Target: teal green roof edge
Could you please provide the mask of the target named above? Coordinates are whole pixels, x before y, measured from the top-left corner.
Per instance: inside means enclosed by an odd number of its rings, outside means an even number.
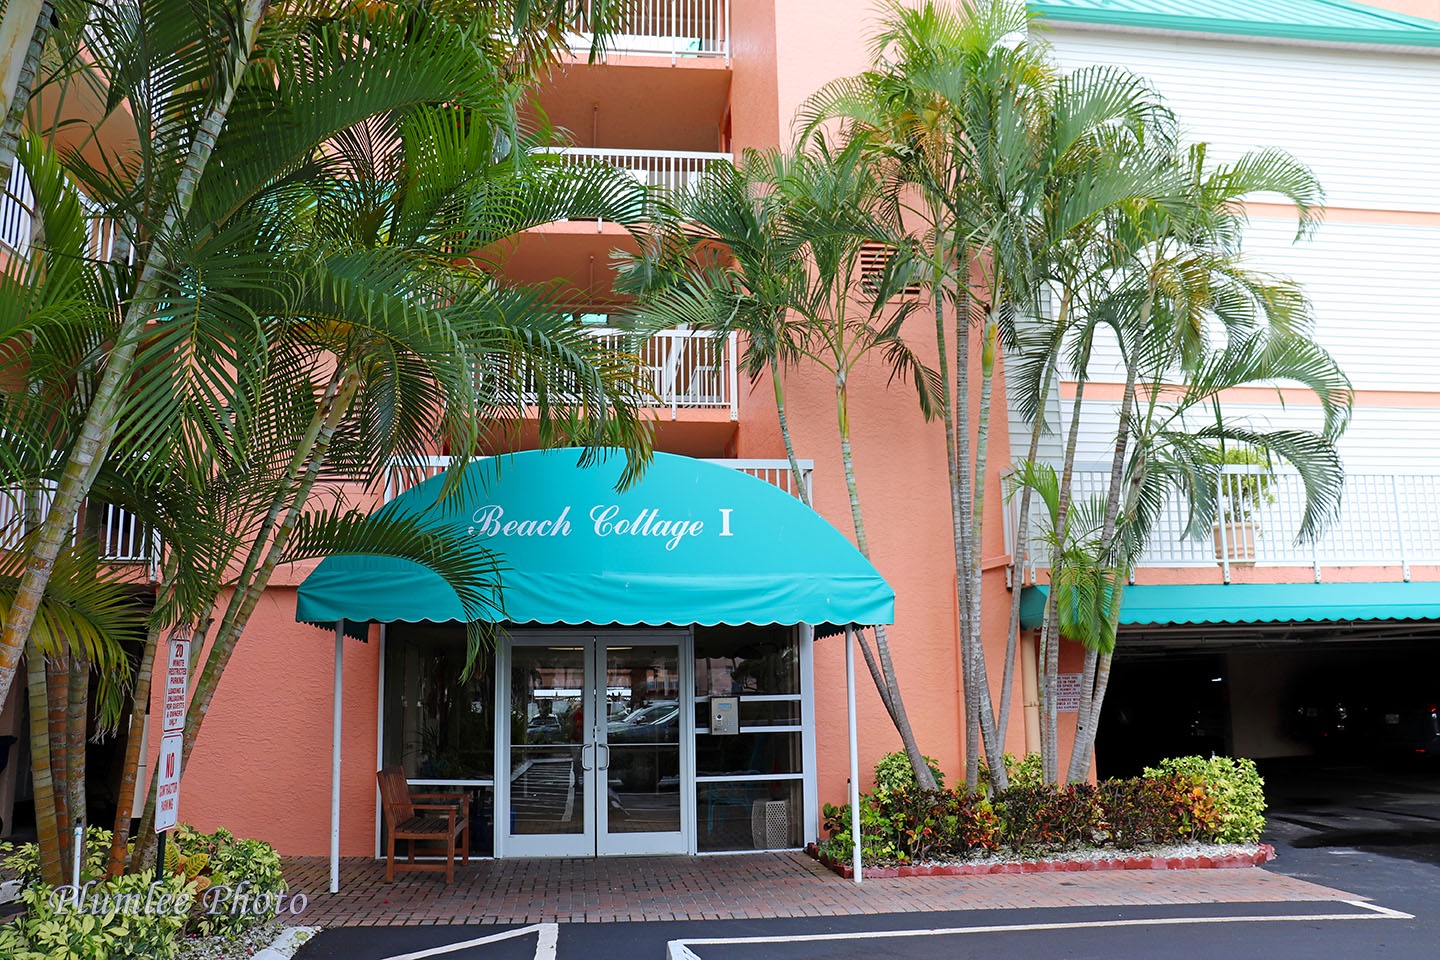
[[[1372,27],[1357,26],[1352,23],[1254,19],[1162,12],[1145,8],[1146,4],[1118,4],[1101,7],[1035,0],[1027,6],[1041,16],[1041,23],[1077,23],[1143,30],[1158,30],[1359,45],[1376,45],[1440,49],[1440,23],[1338,0],[1306,0],[1304,6],[1360,15],[1377,23]]]
[[[1338,622],[1380,620],[1440,620],[1440,581],[1406,581],[1333,583],[1133,585],[1126,588],[1122,598],[1120,625],[1316,622]],[[1026,629],[1038,626],[1044,609],[1046,587],[1023,587],[1021,618]]]

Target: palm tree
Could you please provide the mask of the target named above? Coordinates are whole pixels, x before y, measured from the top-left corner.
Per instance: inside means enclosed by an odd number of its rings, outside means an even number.
[[[870,550],[853,457],[849,381],[858,364],[874,351],[880,351],[894,378],[911,382],[927,417],[934,415],[940,388],[938,375],[923,364],[904,338],[902,329],[916,302],[903,293],[913,280],[909,238],[903,232],[893,205],[886,202],[885,181],[870,162],[871,150],[863,138],[853,138],[836,151],[821,136],[811,136],[808,151],[796,154],[787,176],[778,181],[796,234],[806,239],[797,252],[804,268],[805,288],[794,305],[805,326],[802,354],[830,374],[834,384],[839,443],[857,547],[868,559]],[[935,778],[920,750],[906,712],[884,624],[874,626],[874,651],[860,633],[860,648],[883,704],[898,732],[921,790],[935,790]],[[861,268],[866,253],[878,249],[886,265],[877,277]]]
[[[1293,200],[1301,214],[1301,232],[1307,230],[1321,194],[1309,171],[1285,155],[1266,151],[1213,170],[1204,166],[1204,146],[1171,150],[1160,167],[1155,198],[1116,207],[1105,220],[1103,241],[1091,245],[1092,259],[1066,287],[1075,318],[1062,333],[1078,388],[1059,481],[1056,529],[1067,531],[1081,400],[1097,330],[1110,329],[1119,341],[1127,380],[1117,416],[1115,454],[1095,545],[1101,566],[1117,571],[1112,599],[1116,600],[1148,533],[1148,520],[1178,482],[1200,517],[1213,507],[1212,488],[1192,472],[1213,453],[1205,443],[1240,437],[1291,462],[1314,482],[1307,484],[1307,535],[1313,534],[1338,495],[1340,475],[1332,441],[1343,426],[1349,401],[1343,374],[1304,335],[1307,305],[1294,286],[1245,270],[1238,248],[1245,219],[1236,202],[1253,191],[1279,192]],[[1291,377],[1313,389],[1326,405],[1326,424],[1319,434],[1256,431],[1226,420],[1220,412],[1208,430],[1188,433],[1176,427],[1200,403],[1219,411],[1219,391],[1204,386],[1211,381],[1231,385]],[[1115,634],[1112,627],[1095,634],[1102,642],[1087,646],[1077,735],[1068,772],[1070,780],[1086,777]],[[1042,633],[1047,691],[1053,689],[1061,633],[1057,588],[1048,603]],[[1053,695],[1048,698],[1044,746],[1049,776],[1058,774],[1058,750]],[[1055,338],[1049,339],[1047,350],[1023,360],[1035,384],[1034,367],[1054,363]],[[1224,337],[1218,346],[1207,332],[1213,328]],[[1175,474],[1161,465],[1186,465]],[[1180,400],[1166,400],[1177,389]]]
[[[863,135],[876,144],[909,221],[922,223],[940,366],[961,622],[961,662],[966,694],[966,782],[976,783],[981,741],[1000,790],[1006,781],[1001,760],[1011,704],[1018,631],[1018,611],[1007,641],[998,724],[989,695],[988,669],[981,636],[981,562],[996,362],[1003,351],[1014,352],[1020,341],[1059,342],[1037,319],[1045,285],[1055,265],[1093,238],[1096,224],[1113,205],[1134,197],[1150,184],[1145,172],[1117,160],[1119,148],[1145,137],[1160,139],[1167,116],[1146,84],[1122,70],[1093,69],[1057,79],[1041,45],[1023,36],[1028,18],[1020,4],[993,2],[954,8],[892,5],[872,43],[874,70],[827,87],[801,112],[807,132],[838,116],[853,135]],[[979,384],[970,383],[972,341],[979,350]],[[1028,488],[1022,488],[1021,513],[1029,514]]]
[[[258,378],[265,351],[255,347],[261,313],[245,300],[207,297],[213,277],[193,272],[201,263],[256,298],[305,289],[309,281],[253,243],[248,257],[226,261],[214,255],[234,248],[238,217],[294,183],[322,143],[361,122],[425,103],[448,103],[472,112],[500,129],[515,130],[513,98],[559,46],[570,8],[565,2],[415,4],[400,0],[358,6],[338,0],[302,0],[275,4],[246,0],[233,7],[203,9],[174,0],[85,5],[87,40],[95,53],[78,70],[67,64],[67,83],[85,85],[107,109],[81,138],[97,146],[99,160],[71,153],[68,164],[88,195],[121,223],[120,263],[134,265],[117,278],[119,323],[37,536],[0,638],[0,699],[5,696],[57,554],[116,437],[136,428],[140,436],[166,422],[155,415],[166,405],[165,378],[214,377],[211,388]],[[95,134],[103,124],[125,127],[131,136],[123,154],[101,151]],[[190,357],[169,348],[188,324],[208,349]],[[596,4],[601,38],[619,8]]]
[[[661,329],[685,325],[714,330],[721,337],[735,330],[743,336],[741,366],[753,381],[768,374],[775,397],[779,425],[797,495],[810,506],[809,491],[799,467],[787,413],[783,371],[801,358],[805,326],[794,313],[808,281],[803,261],[796,255],[804,237],[795,235],[786,213],[786,194],[779,188],[789,173],[789,160],[777,151],[749,151],[738,166],[722,162],[709,168],[694,186],[670,198],[661,221],[665,227],[638,257],[626,258],[622,265],[622,288],[641,295],[631,313],[642,329]]]
[[[35,257],[9,261],[16,298],[4,304],[6,362],[34,367],[38,344],[88,337],[68,396],[73,416],[55,439],[54,497],[41,504],[0,649],[0,685],[13,673],[13,645],[25,641],[83,495],[95,484],[170,494],[172,550],[147,656],[163,629],[208,626],[228,557],[244,572],[226,608],[194,702],[200,715],[274,564],[330,547],[362,552],[384,549],[463,572],[462,581],[491,582],[473,558],[449,556],[413,531],[371,523],[356,533],[353,513],[303,510],[329,454],[364,477],[392,450],[418,450],[439,432],[458,450],[473,449],[489,413],[519,404],[514,384],[538,385],[543,438],[625,445],[637,470],[649,440],[631,404],[625,364],[567,328],[541,293],[506,289],[457,256],[534,223],[593,209],[623,223],[644,205],[633,182],[525,169],[512,103],[534,61],[490,59],[518,46],[484,4],[477,20],[460,5],[351,7],[310,4],[245,7],[226,20],[164,2],[102,7],[91,25],[98,55],[78,80],[99,88],[119,119],[135,125],[139,151],[90,161],[69,153],[67,174],[123,226],[114,260],[67,284],[64,271],[36,266],[63,259],[53,211]],[[343,134],[375,121],[377,162],[367,171],[344,170]],[[518,3],[513,18],[546,34],[526,50],[553,51],[561,36],[550,8]],[[221,476],[252,485],[211,501],[225,510],[180,521]],[[446,148],[409,152],[410,161],[449,163],[444,171],[388,164],[396,142],[428,139]],[[371,198],[390,196],[391,220],[372,221],[354,184],[364,172]],[[78,669],[55,674],[53,682],[79,693]],[[336,222],[371,231],[371,243],[335,231]],[[50,817],[59,797],[36,795],[41,817]],[[42,825],[45,862],[59,849]]]

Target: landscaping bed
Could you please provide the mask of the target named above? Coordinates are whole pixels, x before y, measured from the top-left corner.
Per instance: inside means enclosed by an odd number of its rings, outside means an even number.
[[[23,913],[0,927],[0,956],[17,960],[130,960],[233,960],[261,953],[284,931],[280,921],[304,910],[304,895],[288,896],[278,855],[267,842],[237,838],[223,829],[207,835],[182,825],[170,834],[162,867],[107,878],[111,832],[95,827],[86,829],[79,885],[51,886],[41,880],[38,851],[34,844],[0,845],[4,868],[20,882]]]
[[[862,796],[859,808],[862,863],[866,877],[955,876],[1132,869],[1234,868],[1258,865],[1274,857],[1273,847],[1257,843],[1265,822],[1263,782],[1249,759],[1187,757],[1167,760],[1138,777],[1077,784],[1045,784],[1041,778],[1038,756],[1019,761],[1007,755],[1008,789],[996,792],[984,770],[977,788],[944,789],[944,775],[931,763],[940,790],[919,790],[905,754],[895,753],[882,758],[875,771],[875,790]],[[841,876],[852,876],[853,839],[849,807],[825,806],[826,839],[809,851]]]

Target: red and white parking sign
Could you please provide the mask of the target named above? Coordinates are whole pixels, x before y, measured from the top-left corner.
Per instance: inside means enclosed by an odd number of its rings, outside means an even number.
[[[155,826],[157,833],[169,830],[177,824],[178,812],[180,772],[183,749],[183,732],[165,733],[162,738],[157,770],[158,781]]]

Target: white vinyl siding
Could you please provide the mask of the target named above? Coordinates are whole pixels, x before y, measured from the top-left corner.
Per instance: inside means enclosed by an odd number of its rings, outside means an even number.
[[[1440,418],[1440,407],[1356,407],[1349,428],[1338,443],[1345,470],[1350,473],[1419,474],[1440,475],[1440,431],[1434,426]],[[1082,422],[1076,464],[1108,464],[1112,458],[1118,401],[1086,400],[1083,405]],[[1226,417],[1245,420],[1252,425],[1269,429],[1286,428],[1318,429],[1321,424],[1319,409],[1315,405],[1239,403],[1225,405]],[[1198,410],[1192,424],[1198,428],[1204,422],[1205,410]],[[1071,399],[1064,403],[1064,423],[1068,426],[1071,409]]]
[[[1293,243],[1294,220],[1254,217],[1247,232],[1244,249],[1250,269],[1299,282],[1312,302],[1315,338],[1337,359],[1357,390],[1440,392],[1440,227],[1340,222],[1323,223],[1311,238]],[[1093,382],[1124,382],[1113,334],[1103,330],[1097,337],[1089,373]]]
[[[1188,140],[1209,142],[1216,160],[1230,160],[1251,149],[1275,147],[1287,150],[1312,167],[1324,186],[1330,206],[1381,209],[1440,211],[1440,178],[1434,175],[1436,155],[1440,155],[1440,56],[1253,43],[1135,33],[1085,31],[1056,25],[1046,29],[1060,65],[1067,70],[1090,64],[1121,65],[1149,79],[1178,114]]]

